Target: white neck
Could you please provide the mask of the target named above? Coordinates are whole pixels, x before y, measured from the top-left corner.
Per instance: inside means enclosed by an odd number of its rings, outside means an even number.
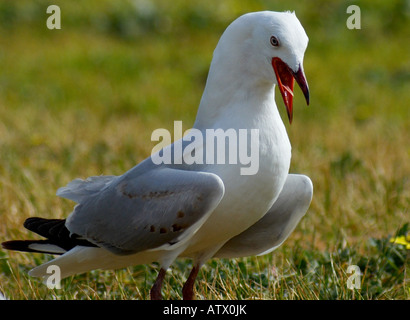
[[[282,130],[283,125],[275,101],[275,85],[267,82],[262,82],[259,78],[247,73],[241,67],[229,65],[231,63],[216,63],[212,62],[207,82],[199,107],[194,127],[200,130],[210,128],[220,128],[224,129],[231,128],[237,129],[244,128],[259,128],[264,122],[270,122],[268,126],[279,126]],[[216,69],[222,64],[223,68]]]

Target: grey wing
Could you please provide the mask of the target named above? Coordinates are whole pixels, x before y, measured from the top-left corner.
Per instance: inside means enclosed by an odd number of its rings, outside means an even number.
[[[295,228],[308,209],[312,199],[313,191],[313,186],[309,177],[303,175],[289,174],[280,195],[271,208],[261,219],[252,226],[238,235],[231,239],[216,253],[215,257],[230,258],[265,254],[274,250],[284,242]]]
[[[224,186],[222,181],[217,175],[210,173],[180,170],[163,167],[157,167],[142,173],[134,173],[142,170],[136,170],[114,179],[99,192],[92,194],[88,197],[83,197],[81,202],[76,206],[73,212],[67,219],[66,225],[70,232],[77,234],[88,240],[117,254],[129,254],[160,247],[165,248],[176,245],[191,237],[218,205],[224,194]]]

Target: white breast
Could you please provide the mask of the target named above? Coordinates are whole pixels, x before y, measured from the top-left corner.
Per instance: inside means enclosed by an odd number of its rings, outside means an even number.
[[[231,117],[224,117],[224,123],[216,122],[214,126],[221,127],[226,130],[230,128],[241,129],[259,129],[259,161],[258,170],[255,175],[241,175],[240,169],[244,166],[240,163],[236,164],[205,165],[204,170],[217,174],[225,184],[225,195],[218,207],[193,238],[190,246],[186,252],[190,253],[199,251],[218,243],[222,243],[248,228],[262,217],[272,205],[278,196],[282,188],[289,170],[291,154],[291,148],[287,133],[276,106],[272,101],[256,113],[249,109],[249,115],[245,116],[241,115],[240,119],[236,118],[234,113]],[[250,148],[250,142],[247,147]]]

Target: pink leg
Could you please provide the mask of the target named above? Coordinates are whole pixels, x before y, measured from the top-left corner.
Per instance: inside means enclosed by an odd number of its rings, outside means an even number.
[[[194,300],[194,286],[196,278],[198,274],[200,268],[199,265],[195,265],[191,271],[191,272],[188,278],[183,287],[182,291],[184,300]]]
[[[162,285],[166,272],[166,270],[162,268],[161,268],[158,275],[156,280],[150,291],[150,299],[153,300],[162,300],[162,296],[161,291]]]

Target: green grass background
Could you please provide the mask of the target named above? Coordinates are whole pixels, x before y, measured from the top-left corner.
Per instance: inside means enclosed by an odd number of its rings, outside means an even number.
[[[304,65],[311,92],[311,105],[306,107],[299,89],[295,89],[294,120],[290,127],[285,120],[293,147],[291,171],[309,175],[314,183],[314,195],[311,207],[295,231],[280,249],[270,255],[233,260],[212,260],[201,270],[196,287],[199,299],[410,299],[408,250],[404,246],[390,243],[389,238],[397,234],[404,235],[409,231],[410,178],[410,85],[410,2],[403,0],[323,1],[276,1],[272,0],[128,1],[35,1],[0,1],[0,241],[37,236],[21,228],[23,221],[30,216],[65,218],[71,211],[74,203],[55,196],[55,190],[75,178],[104,174],[121,174],[149,155],[156,142],[150,142],[151,131],[161,127],[173,131],[173,120],[182,120],[186,130],[192,126],[216,43],[228,24],[243,13],[261,10],[295,10],[310,39]],[[27,275],[29,269],[52,258],[44,255],[0,251],[0,289],[9,299],[147,299],[158,269],[156,265],[131,267],[116,271],[95,271],[64,280],[62,289],[49,290],[45,285]],[[178,260],[167,277],[163,292],[165,298],[178,299],[191,265],[190,260]],[[62,15],[62,30],[47,30],[47,7],[52,4],[59,5]],[[346,26],[347,6],[356,3],[361,9],[361,30],[349,30]],[[347,289],[347,266],[359,265],[362,273],[360,290]],[[282,101],[277,96],[277,103],[284,120],[286,115]]]

